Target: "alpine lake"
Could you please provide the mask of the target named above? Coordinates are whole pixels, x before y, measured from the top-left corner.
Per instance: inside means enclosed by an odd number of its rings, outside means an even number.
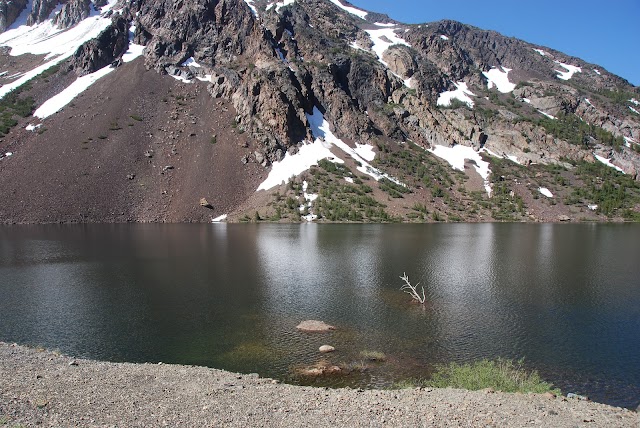
[[[389,388],[404,380],[429,377],[435,364],[501,358],[520,360],[563,391],[590,396],[592,400],[634,409],[640,402],[640,224],[451,224],[415,225],[324,224],[278,224],[68,225],[0,226],[0,341],[54,349],[71,356],[120,362],[157,362],[207,366],[243,373],[256,373],[291,383],[334,387]],[[425,290],[426,303],[420,306],[401,290],[403,273]],[[323,320],[337,329],[326,333],[302,333],[295,328],[303,320]],[[320,364],[341,366],[341,373],[313,377],[303,375],[304,369]],[[335,353],[322,354],[317,350],[324,343],[336,347]]]

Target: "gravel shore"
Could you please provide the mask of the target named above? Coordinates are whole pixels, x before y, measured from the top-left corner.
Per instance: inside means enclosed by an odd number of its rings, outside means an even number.
[[[113,427],[171,426],[200,427],[237,427],[281,426],[285,427],[388,426],[475,426],[638,427],[640,423],[637,412],[591,402],[548,395],[495,393],[484,391],[473,392],[453,389],[362,390],[316,388],[287,385],[253,375],[241,375],[209,368],[158,364],[113,363],[76,359],[49,351],[34,349],[0,342],[0,426]]]

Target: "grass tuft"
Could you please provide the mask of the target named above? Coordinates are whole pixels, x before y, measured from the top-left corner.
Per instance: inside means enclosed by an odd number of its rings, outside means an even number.
[[[500,358],[492,361],[485,359],[473,363],[461,364],[454,363],[436,366],[436,370],[431,379],[426,382],[426,386],[442,388],[448,387],[472,390],[479,390],[489,388],[504,392],[537,393],[553,392],[558,395],[562,392],[558,389],[553,387],[553,385],[542,380],[536,371],[529,371],[524,368],[524,360],[515,361]]]

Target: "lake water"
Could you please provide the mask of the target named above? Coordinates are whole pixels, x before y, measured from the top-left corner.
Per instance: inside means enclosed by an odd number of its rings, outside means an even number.
[[[428,377],[434,363],[474,361],[483,358],[525,358],[525,363],[566,392],[584,393],[597,401],[634,408],[640,401],[640,225],[467,224],[399,225],[236,225],[217,224],[211,225],[148,225],[0,226],[0,340],[50,348],[75,356],[115,361],[158,362],[202,365],[247,373],[253,372],[291,382],[329,386],[387,387],[404,378]],[[299,377],[296,370],[324,359],[344,367],[362,368],[364,351],[384,352],[386,362],[367,364],[369,370],[311,380]],[[416,305],[400,290],[402,273],[426,289],[427,305]],[[294,326],[306,319],[320,319],[339,328],[328,334],[300,334]],[[324,343],[335,346],[338,351],[321,357],[317,348]]]

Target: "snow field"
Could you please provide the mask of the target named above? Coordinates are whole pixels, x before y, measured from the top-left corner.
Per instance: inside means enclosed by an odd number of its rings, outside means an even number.
[[[372,49],[378,58],[379,62],[388,67],[388,65],[382,58],[385,51],[394,44],[401,44],[407,46],[412,46],[401,38],[397,36],[393,27],[380,28],[382,29],[365,30],[369,35],[373,43]]]
[[[556,63],[567,70],[568,71],[553,70],[558,73],[557,77],[560,79],[565,80],[569,80],[575,73],[582,72],[581,68],[577,66],[575,66],[568,64],[563,63],[559,61],[553,61]]]
[[[488,80],[488,89],[491,89],[494,85],[501,93],[507,93],[511,92],[515,89],[516,85],[510,82],[508,78],[508,74],[512,69],[501,67],[502,71],[495,67],[487,72],[482,73]]]
[[[484,187],[490,197],[492,188],[491,187],[488,179],[490,172],[489,163],[483,160],[480,154],[473,149],[472,147],[460,145],[455,145],[454,147],[450,147],[439,145],[435,145],[433,149],[427,150],[439,158],[446,160],[454,169],[464,171],[465,160],[470,160],[475,163],[474,168],[484,180]]]
[[[345,11],[358,17],[362,19],[366,19],[365,18],[368,13],[359,9],[356,8],[343,5],[339,0],[330,0],[333,4]],[[377,22],[376,25],[380,25]]]

